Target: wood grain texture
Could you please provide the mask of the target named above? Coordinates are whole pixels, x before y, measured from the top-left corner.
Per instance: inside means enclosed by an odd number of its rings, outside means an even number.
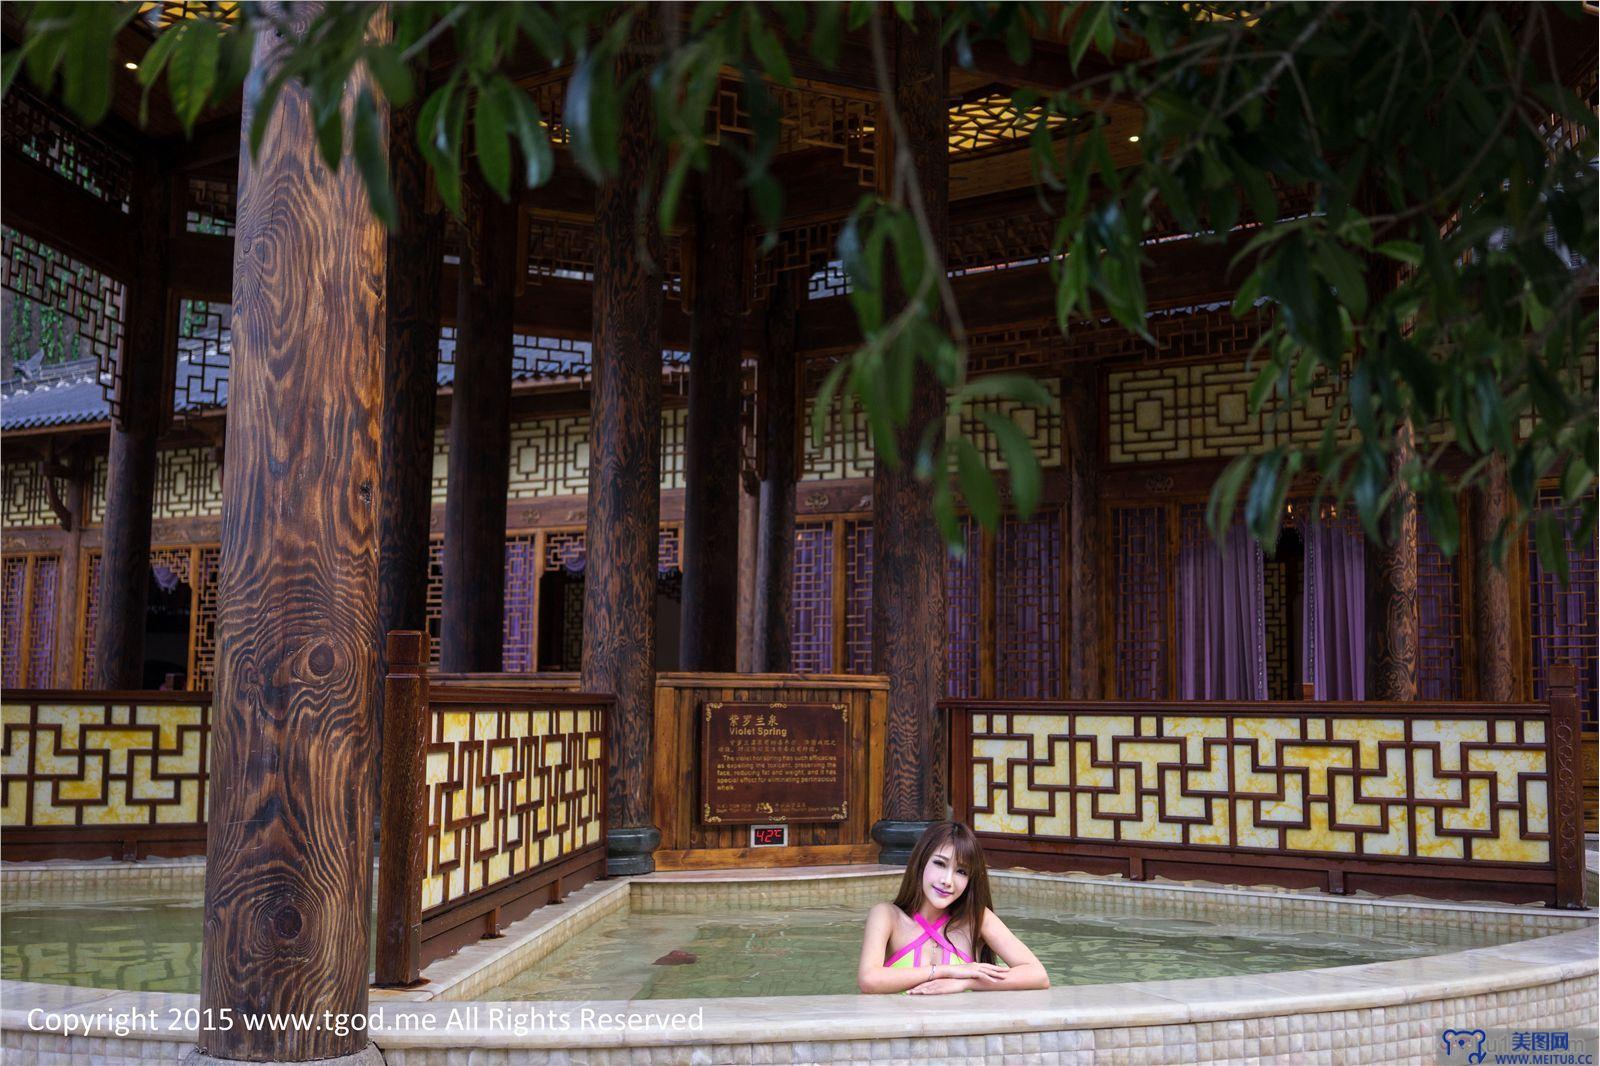
[[[389,631],[384,654],[389,668],[383,691],[385,726],[382,747],[379,865],[376,912],[376,954],[374,983],[382,987],[410,984],[421,970],[422,883],[425,871],[426,801],[426,752],[429,736],[428,634],[420,631]]]
[[[609,770],[609,819],[614,828],[649,825],[648,774],[656,634],[654,621],[659,502],[661,379],[661,239],[655,223],[655,191],[659,185],[657,141],[648,88],[641,80],[629,92],[622,107],[619,175],[601,186],[597,194],[591,434],[591,479],[587,525],[582,686],[587,691],[613,693],[616,699]],[[640,16],[618,70],[619,83],[646,64],[659,42],[659,26],[654,13]]]
[[[1585,867],[1582,807],[1583,791],[1579,746],[1582,736],[1574,667],[1568,663],[1551,664],[1548,677],[1550,726],[1549,732],[1551,777],[1549,803],[1551,826],[1551,849],[1556,871],[1555,906],[1580,910],[1585,904]]]
[[[1367,651],[1366,699],[1397,702],[1417,698],[1419,619],[1417,596],[1417,521],[1415,493],[1409,491],[1400,492],[1384,523],[1385,542],[1380,548],[1368,543],[1365,559],[1367,597],[1366,601]],[[1400,427],[1391,459],[1391,471],[1394,476],[1415,455],[1413,430],[1408,422]]]
[[[415,139],[419,102],[390,112],[390,177],[399,213],[399,225],[387,235],[386,303],[380,541],[379,606],[380,632],[425,630],[429,562],[428,554],[437,382],[443,213],[429,207],[427,170]]]
[[[1098,699],[1104,697],[1101,647],[1102,587],[1100,506],[1100,449],[1099,374],[1094,367],[1082,367],[1063,375],[1061,394],[1068,469],[1068,502],[1066,510],[1068,527],[1068,688],[1072,699]]]
[[[761,412],[763,470],[759,490],[755,561],[752,668],[759,672],[787,672],[791,667],[790,609],[792,600],[795,497],[799,432],[795,338],[799,296],[793,274],[780,274],[765,314]]]
[[[471,268],[460,271],[455,376],[451,405],[444,541],[444,596],[441,629],[441,668],[452,671],[496,671],[502,667],[505,531],[510,454],[510,391],[513,357],[512,295],[517,276],[517,208],[495,196],[473,169],[466,249]]]
[[[207,852],[201,1008],[214,1011],[364,1012],[368,1002],[368,910],[372,896],[372,840],[376,717],[379,431],[382,385],[385,234],[372,215],[353,159],[333,174],[318,161],[309,95],[295,82],[284,87],[256,155],[241,160],[235,252],[233,343],[223,508],[217,677],[212,756],[213,787]],[[201,1052],[223,1058],[299,1061],[353,1054],[368,1044],[367,1033],[243,1027],[200,1031]],[[259,36],[241,124],[249,130],[263,78],[277,62],[273,34]],[[282,13],[302,29],[321,5],[284,6]]]
[[[1472,579],[1470,583],[1475,695],[1480,700],[1509,701],[1517,696],[1512,647],[1511,597],[1507,569],[1508,557],[1515,553],[1515,542],[1508,543],[1507,560],[1496,566],[1489,547],[1511,509],[1511,496],[1504,459],[1497,456],[1491,458],[1472,501],[1471,530],[1474,545]]]
[[[716,151],[697,189],[693,256],[691,350],[685,452],[685,516],[683,532],[683,582],[679,652],[680,666],[688,670],[731,670],[737,666],[738,531],[741,461],[741,321],[745,287],[744,191],[733,159]]]
[[[99,614],[96,626],[93,684],[98,688],[144,688],[143,669],[152,513],[155,491],[157,442],[171,409],[168,339],[167,238],[169,228],[170,180],[149,153],[139,159],[134,190],[135,272],[130,283],[117,415],[110,427]]]
[[[873,487],[874,534],[873,647],[875,668],[890,677],[884,816],[895,821],[941,818],[945,801],[942,724],[934,706],[944,693],[944,593],[945,549],[933,519],[931,485],[916,480],[911,465],[925,425],[943,416],[944,392],[926,364],[918,363],[908,421],[897,437],[902,463],[892,470],[880,458],[875,465]],[[948,195],[945,94],[946,66],[936,17],[921,14],[913,26],[896,22],[896,104],[903,120],[914,181],[920,190],[935,245],[942,257],[947,235]]]
[[[70,516],[71,530],[60,535],[61,573],[59,590],[56,602],[55,658],[53,676],[59,684],[68,684],[73,679],[78,652],[77,612],[75,608],[82,596],[84,523],[89,512],[89,487],[91,464],[86,452],[81,447],[73,450],[69,462],[70,474],[64,493]]]

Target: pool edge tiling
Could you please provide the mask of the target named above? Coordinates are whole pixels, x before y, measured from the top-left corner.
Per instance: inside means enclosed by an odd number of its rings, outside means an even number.
[[[1116,889],[1192,899],[1199,905],[1399,909],[1466,924],[1512,925],[1531,939],[1431,956],[1338,968],[1228,977],[1064,987],[1041,992],[981,993],[925,1000],[856,996],[754,997],[734,1000],[496,1003],[466,1001],[530,964],[606,914],[661,893],[739,891],[773,895],[770,906],[793,906],[839,886],[840,877],[895,879],[897,871],[876,867],[768,877],[767,872],[667,875],[596,883],[510,927],[507,938],[483,943],[428,968],[426,985],[410,990],[373,990],[372,1005],[391,1031],[406,1014],[414,1029],[375,1034],[389,1066],[498,1063],[859,1062],[894,1064],[946,1060],[1149,1063],[1318,1060],[1349,1055],[1376,1062],[1430,1059],[1440,1032],[1453,1026],[1588,1027],[1595,1025],[1600,982],[1594,911],[1569,912],[1245,891],[1206,886],[1105,882],[1094,878],[995,871],[1011,890],[1061,893]],[[163,1021],[199,1004],[194,995],[132,993],[4,981],[0,1044],[9,1051],[171,1062],[194,1040],[193,1031],[170,1025],[125,1036],[72,1036],[29,1028],[29,1009],[156,1012]],[[608,1032],[582,1026],[583,1011],[691,1014],[704,1007],[703,1026],[692,1030],[647,1028]],[[494,1009],[568,1016],[571,1028],[516,1033],[489,1021]],[[432,1017],[432,1032],[417,1029]]]

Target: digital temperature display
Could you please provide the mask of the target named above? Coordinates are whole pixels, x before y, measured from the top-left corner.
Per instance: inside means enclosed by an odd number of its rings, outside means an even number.
[[[752,825],[750,831],[750,847],[764,847],[787,846],[787,825]]]

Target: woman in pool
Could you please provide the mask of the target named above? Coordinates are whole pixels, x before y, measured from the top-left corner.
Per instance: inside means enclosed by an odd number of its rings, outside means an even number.
[[[964,991],[1048,989],[1050,979],[1037,959],[990,909],[990,893],[983,853],[972,831],[960,822],[945,821],[930,825],[914,847],[894,903],[877,903],[869,913],[858,969],[858,986],[863,993],[897,993],[932,995]],[[997,956],[1006,966],[994,964]]]

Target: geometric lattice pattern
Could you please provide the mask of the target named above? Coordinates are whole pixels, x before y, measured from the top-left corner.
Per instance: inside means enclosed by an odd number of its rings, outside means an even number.
[[[1267,699],[1283,701],[1293,698],[1291,673],[1294,647],[1292,623],[1290,617],[1290,599],[1291,564],[1287,561],[1266,559],[1264,573],[1264,629],[1267,676]]]
[[[205,821],[207,768],[204,759],[210,707],[206,704],[35,704],[6,702],[3,707],[3,741],[0,745],[0,779],[4,802],[1,823],[8,828],[31,826],[116,826],[198,824]]]
[[[223,469],[212,448],[202,445],[158,450],[152,517],[158,519],[191,518],[213,518],[221,516]],[[100,455],[95,461],[90,488],[89,523],[103,524],[107,499],[108,464],[106,457]]]
[[[527,672],[534,670],[535,650],[533,639],[535,626],[538,576],[537,533],[506,536],[503,617],[502,672]]]
[[[0,485],[3,489],[3,526],[7,529],[56,525],[57,517],[50,505],[45,483],[45,476],[42,464],[37,460],[6,461],[0,468]]]
[[[11,689],[26,687],[47,688],[54,686],[55,639],[61,556],[53,554],[6,555],[0,563],[0,687]]]
[[[1167,620],[1169,582],[1167,510],[1164,506],[1118,507],[1111,510],[1111,580],[1116,699],[1158,699],[1167,697],[1167,657],[1170,635]]]
[[[187,413],[222,405],[226,401],[231,352],[231,330],[232,308],[230,303],[187,299],[181,299],[179,303],[176,341],[177,365],[174,402],[177,410]]]
[[[216,236],[231,236],[235,234],[237,185],[232,181],[190,176],[183,188],[185,199],[185,232]]]
[[[1239,360],[1208,364],[1145,364],[1115,368],[1107,373],[1108,457],[1114,463],[1207,459],[1237,455],[1292,441],[1316,443],[1333,411],[1337,384],[1326,372],[1319,372],[1305,398],[1289,411],[1287,426],[1274,425],[1270,401],[1259,417],[1250,414],[1249,395],[1260,368]]]
[[[220,547],[203,547],[198,549],[198,578],[195,584],[194,608],[191,623],[190,667],[188,688],[193,691],[213,691],[216,657],[216,631],[219,601]]]
[[[1060,699],[1063,637],[1061,582],[1062,526],[1060,510],[1042,511],[1025,521],[1009,514],[1002,518],[998,536],[996,570],[996,693],[999,698]]]
[[[1062,465],[1062,425],[1059,410],[1060,380],[1047,377],[1037,382],[1054,400],[1056,408],[1037,408],[1008,399],[988,398],[971,401],[962,412],[959,430],[975,444],[991,470],[1008,468],[1000,445],[981,416],[988,412],[1013,420],[1028,438],[1041,465],[1049,469]],[[873,473],[874,453],[868,419],[862,407],[851,399],[848,418],[841,417],[841,406],[837,398],[830,418],[826,421],[820,444],[813,439],[810,422],[815,408],[815,396],[805,402],[802,430],[804,434],[801,481],[817,481],[871,478]]]
[[[873,573],[873,528],[870,520],[855,520],[846,523],[844,553],[846,587],[845,598],[845,660],[843,672],[865,674],[872,673],[873,643],[872,577]]]
[[[1265,713],[1258,706],[1250,711],[1210,710],[1204,716],[1163,713],[993,713],[972,715],[972,825],[978,831],[1086,841],[1273,850],[1287,853],[1542,864],[1551,862],[1547,724],[1537,717],[1421,710],[1414,716]]]
[[[20,85],[7,90],[4,98],[0,142],[100,200],[128,212],[132,184],[133,164],[130,155],[99,137],[73,124]]]
[[[213,681],[216,651],[216,630],[220,569],[220,548],[214,544],[152,548],[149,558],[150,568],[164,567],[171,571],[174,580],[190,587],[190,607],[184,688],[190,691],[210,691]],[[86,553],[82,580],[84,604],[77,644],[78,687],[92,688],[94,673],[95,633],[99,613],[102,558],[100,549],[91,549]]]
[[[1580,542],[1576,536],[1579,520],[1579,507],[1563,505],[1558,489],[1540,490],[1537,500],[1538,512],[1558,514],[1563,528],[1564,549],[1569,565],[1569,583],[1563,586],[1557,573],[1542,568],[1531,529],[1528,541],[1529,600],[1532,635],[1533,688],[1535,700],[1546,700],[1548,668],[1554,663],[1569,663],[1575,667],[1579,705],[1586,729],[1597,729],[1597,704],[1600,700],[1600,665],[1597,661],[1597,646],[1600,642],[1600,597],[1597,593],[1596,545],[1592,539]]]
[[[123,306],[126,290],[123,284],[34,239],[0,225],[0,283],[7,291],[32,301],[63,316],[66,333],[85,355],[93,355],[98,361],[102,386],[114,417],[120,416],[121,357],[123,341]]]
[[[792,569],[791,630],[791,669],[803,673],[830,673],[834,670],[833,651],[834,614],[833,605],[834,541],[832,524],[796,522]]]
[[[854,170],[861,188],[876,188],[880,161],[878,131],[880,106],[876,95],[848,96],[813,87],[793,88],[768,83],[764,87],[780,118],[776,151],[780,154],[816,147],[836,149],[841,154],[840,165]],[[754,117],[750,114],[742,84],[730,77],[721,77],[710,107],[709,122],[712,128],[711,143],[721,143],[722,135],[732,133],[747,137],[754,134]]]
[[[1462,635],[1463,630],[1461,585],[1458,565],[1461,555],[1447,559],[1431,535],[1426,518],[1419,507],[1417,514],[1417,593],[1419,624],[1418,635],[1418,698],[1430,701],[1459,700],[1463,692]]]
[[[951,107],[948,113],[948,151],[950,155],[972,155],[998,148],[1009,148],[1028,138],[1044,111],[1037,106],[1020,111],[1013,106],[1010,92],[1005,92],[974,99]],[[1050,115],[1044,119],[1047,126],[1053,133],[1069,121],[1064,115]]]
[[[964,550],[960,556],[946,555],[944,588],[946,609],[946,698],[978,698],[981,694],[982,592],[982,529],[971,516],[961,516]]]
[[[424,913],[492,888],[601,840],[601,822],[606,781],[602,755],[605,718],[600,708],[551,709],[523,706],[460,707],[435,703],[430,709],[430,739],[426,757],[427,825],[425,871],[421,892]]]

